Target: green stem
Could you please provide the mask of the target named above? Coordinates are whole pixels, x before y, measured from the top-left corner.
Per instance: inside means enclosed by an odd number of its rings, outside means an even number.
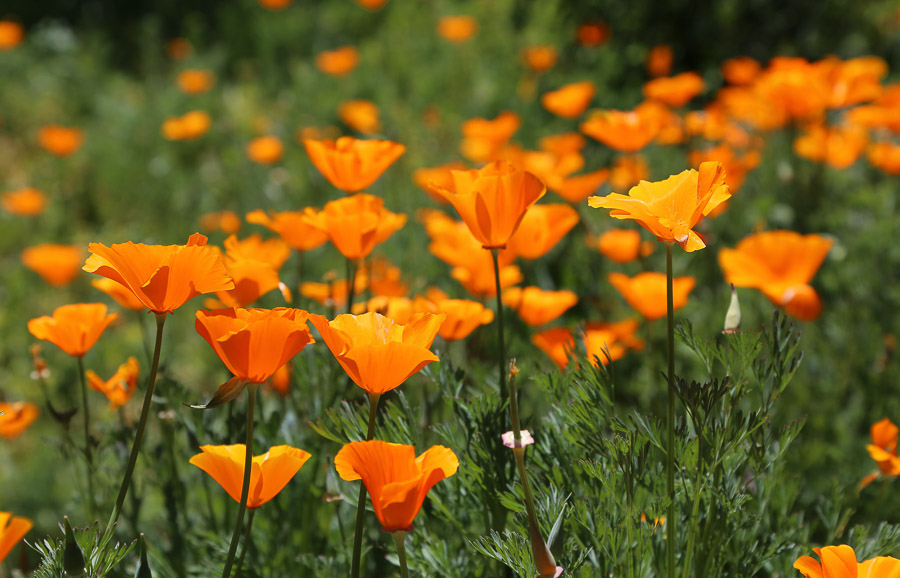
[[[252,466],[252,452],[255,397],[259,384],[251,383],[247,385],[248,401],[246,416],[245,460],[240,503],[230,546],[222,576],[222,578],[230,578],[232,566],[240,538],[243,520],[247,505]]]
[[[667,574],[668,578],[674,578],[676,574],[676,543],[677,537],[675,512],[674,471],[674,414],[675,404],[674,381],[674,328],[672,242],[666,242],[667,292],[667,349],[668,367],[667,376],[668,380],[667,436],[666,469],[667,494],[669,502],[666,524],[667,536],[666,540],[667,560]]]
[[[503,315],[499,263],[499,249],[490,249],[493,261],[494,271],[495,277],[497,318],[498,324],[499,350],[498,364],[499,372],[499,377],[498,386],[500,390],[501,399],[505,400],[508,395],[506,384],[505,350],[504,337]],[[513,427],[514,435],[517,435],[518,428]]]
[[[355,292],[356,264],[354,260],[347,258],[346,274],[348,286],[346,313],[351,315]]]
[[[126,470],[116,501],[115,506],[104,533],[101,543],[106,543],[112,536],[113,530],[122,509],[140,450],[150,408],[158,367],[164,326],[167,313],[156,313],[157,328],[154,352],[148,381],[137,431]]]
[[[244,559],[249,548],[249,543],[251,530],[256,510],[257,509],[252,509],[249,514],[247,524],[244,533],[242,550],[235,567],[235,574],[240,577],[240,573]]]
[[[682,576],[686,578],[690,575],[690,567],[693,557],[695,540],[699,524],[699,510],[701,498],[701,491],[703,471],[702,446],[701,424],[695,424],[698,428],[697,435],[697,476],[694,491],[694,500],[688,533],[688,539]]]
[[[409,574],[407,565],[405,547],[405,541],[406,531],[397,531],[393,533],[393,538],[397,548],[400,568],[402,578],[409,578]]]
[[[364,523],[365,503],[367,493],[365,485],[360,481],[360,488],[359,492],[352,558],[351,573],[351,578],[359,578],[360,574],[361,556],[362,536]],[[375,419],[378,402],[380,398],[380,394],[369,393],[369,397],[370,407],[366,441],[372,440],[374,433]]]
[[[88,502],[90,518],[93,518],[95,514],[95,499],[93,473],[93,453],[91,445],[91,439],[89,431],[90,418],[87,394],[86,380],[82,356],[77,356],[78,369],[79,373],[84,414],[84,426],[85,446],[84,451],[86,459]]]

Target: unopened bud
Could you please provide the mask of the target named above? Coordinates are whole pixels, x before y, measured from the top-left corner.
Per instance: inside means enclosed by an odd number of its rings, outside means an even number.
[[[741,323],[741,310],[736,289],[732,283],[731,288],[732,294],[730,304],[726,315],[723,333],[734,333],[738,331]]]
[[[67,575],[74,578],[84,576],[85,572],[85,561],[83,553],[75,538],[73,531],[67,516],[64,519],[65,541],[65,546],[63,558],[63,566]]]
[[[139,536],[139,540],[140,560],[135,572],[134,578],[152,578],[152,574],[147,556],[146,544],[144,535],[142,532]]]

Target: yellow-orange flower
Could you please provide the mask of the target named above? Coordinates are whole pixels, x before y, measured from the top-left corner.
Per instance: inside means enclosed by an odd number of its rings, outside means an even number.
[[[415,312],[413,302],[410,298],[403,296],[388,296],[380,295],[371,298],[364,302],[354,304],[352,310],[352,314],[361,314],[369,312],[373,312],[378,313],[402,325],[407,324]]]
[[[473,118],[465,121],[461,127],[463,138],[461,145],[461,153],[468,159],[474,162],[488,162],[494,160],[519,128],[522,119],[516,114],[509,111],[503,111],[495,119]]]
[[[646,61],[646,67],[649,75],[653,77],[660,77],[668,75],[671,70],[674,57],[674,53],[670,45],[655,45],[649,52]]]
[[[269,165],[277,163],[283,157],[284,146],[282,142],[279,138],[272,135],[268,135],[253,139],[246,147],[246,152],[247,156],[250,160],[259,164]]]
[[[253,303],[265,294],[282,287],[286,300],[290,300],[288,295],[286,286],[282,286],[277,270],[270,264],[256,259],[248,259],[232,260],[228,259],[226,263],[226,271],[234,284],[234,288],[226,291],[216,291],[216,297],[222,305],[213,301],[206,301],[207,306],[219,307],[223,305],[227,307],[245,307]]]
[[[610,170],[604,168],[593,172],[569,177],[563,179],[550,187],[553,192],[557,194],[570,203],[576,204],[580,204],[588,197],[594,194],[610,177]]]
[[[522,320],[529,325],[535,327],[550,323],[559,317],[578,302],[578,297],[574,292],[567,290],[549,291],[533,286],[523,288],[513,287],[502,292],[502,300],[503,304],[515,310]]]
[[[868,159],[871,165],[891,175],[896,175],[900,174],[900,146],[891,142],[882,141],[871,144],[867,152]]]
[[[19,190],[5,192],[0,199],[0,204],[5,211],[13,215],[26,216],[35,216],[43,213],[46,208],[46,195],[42,192],[34,188],[27,187]]]
[[[705,162],[700,165],[699,171],[691,169],[658,182],[643,181],[629,191],[628,196],[614,193],[604,197],[589,197],[589,206],[612,209],[609,216],[620,219],[632,219],[663,241],[678,242],[685,251],[690,252],[706,247],[705,242],[693,229],[712,210],[731,196],[728,187],[724,184],[725,174],[721,163]]]
[[[704,82],[701,76],[695,72],[686,72],[675,76],[656,78],[646,83],[643,88],[643,93],[646,99],[662,102],[669,106],[677,108],[685,105],[696,96],[701,93],[705,86]]]
[[[161,131],[163,136],[168,140],[178,141],[183,140],[193,140],[201,137],[208,132],[212,121],[208,113],[200,110],[196,110],[187,113],[182,116],[169,117],[164,121]]]
[[[17,437],[35,421],[40,412],[39,408],[36,404],[29,402],[0,402],[0,433],[0,437],[11,439]],[[2,545],[2,524],[0,524],[0,562],[3,558]]]
[[[315,57],[315,66],[322,72],[330,75],[339,77],[347,75],[355,69],[359,61],[359,52],[354,46],[345,46],[334,50],[320,53]]]
[[[33,526],[31,520],[21,517],[15,517],[9,512],[0,512],[0,564],[6,558],[9,553],[24,537]]]
[[[288,395],[290,386],[292,381],[293,370],[293,366],[291,362],[288,362],[276,371],[267,383],[282,397],[286,397]]]
[[[626,152],[636,152],[644,148],[658,136],[662,127],[662,118],[659,114],[658,108],[647,102],[630,111],[605,110],[594,113],[585,121],[580,124],[579,129],[585,134],[616,150]]]
[[[458,15],[456,16],[447,16],[443,17],[438,21],[437,28],[438,34],[444,39],[450,42],[458,44],[465,42],[475,35],[478,29],[478,22],[472,17],[468,15]]]
[[[251,457],[251,468],[247,508],[256,509],[272,499],[286,486],[311,456],[308,452],[285,445],[270,447],[265,454]],[[241,502],[242,484],[247,451],[245,444],[215,446],[211,445],[200,446],[201,453],[191,457],[190,462],[211,476],[236,501]]]
[[[28,325],[28,331],[36,338],[49,341],[70,355],[80,357],[86,354],[93,346],[109,325],[118,318],[118,314],[107,314],[107,305],[100,303],[74,304],[62,306],[55,309],[52,316],[44,316],[29,320]]]
[[[210,70],[192,69],[188,69],[179,73],[177,77],[177,83],[181,91],[187,94],[200,94],[209,91],[215,84],[215,76]]]
[[[77,151],[81,146],[83,142],[83,134],[80,129],[72,127],[66,127],[55,125],[49,125],[41,128],[38,134],[38,140],[41,147],[55,155],[61,157],[65,157],[70,155]]]
[[[496,296],[496,284],[492,258],[489,253],[481,251],[479,255],[474,255],[464,264],[454,267],[451,271],[451,277],[460,282],[472,297],[480,299],[492,298]],[[501,290],[505,289],[521,282],[524,278],[518,266],[504,264],[502,257],[499,261],[499,279]]]
[[[300,292],[303,296],[313,300],[326,307],[331,307],[335,309],[344,309],[346,305],[348,296],[350,284],[347,279],[336,279],[328,278],[326,282],[322,283],[314,282],[303,282],[300,286]],[[367,288],[368,278],[363,272],[358,271],[355,277],[354,293],[359,296]]]
[[[739,156],[732,147],[725,145],[720,145],[706,149],[690,151],[689,160],[691,165],[697,166],[706,161],[721,162],[726,174],[725,182],[733,195],[741,188],[748,172],[757,166],[761,160],[759,152],[754,150],[748,151]]]
[[[66,285],[72,282],[78,274],[83,256],[83,249],[79,246],[73,246],[46,243],[24,249],[21,255],[22,263],[29,269],[35,272],[51,285],[58,287]]]
[[[186,245],[148,245],[129,242],[108,247],[99,243],[90,243],[89,248],[92,254],[85,263],[84,270],[113,280],[128,288],[147,308],[157,314],[170,313],[195,296],[235,288],[232,280],[227,276],[223,262],[215,249],[206,246],[208,238],[198,233],[190,236]]]
[[[88,370],[85,374],[90,387],[96,391],[103,393],[110,401],[109,409],[115,409],[122,406],[129,401],[136,391],[138,385],[139,363],[135,357],[130,357],[125,363],[120,365],[115,374],[108,380],[103,380],[93,370]]]
[[[262,225],[281,236],[284,241],[293,248],[299,251],[308,251],[323,245],[328,239],[328,234],[308,224],[304,217],[304,212],[298,211],[288,211],[277,213],[271,212],[267,215],[263,210],[256,210],[246,215],[247,222]]]
[[[900,458],[897,454],[899,428],[886,417],[871,426],[871,435],[872,443],[866,446],[867,451],[878,466],[879,470],[883,475],[892,476],[900,476]]]
[[[450,299],[439,290],[428,290],[427,298],[417,297],[414,302],[414,308],[418,311],[434,313],[444,313],[446,316],[438,332],[443,339],[450,341],[463,339],[469,335],[479,326],[491,323],[494,318],[494,312],[479,302],[459,299]]]
[[[614,323],[592,322],[585,324],[581,337],[589,362],[597,367],[597,360],[605,366],[610,361],[615,361],[623,357],[628,350],[642,350],[645,342],[633,336],[638,326],[637,321],[631,319]],[[560,370],[564,370],[568,364],[569,357],[575,353],[575,337],[570,329],[563,327],[555,327],[543,331],[532,336],[532,343],[547,354]]]
[[[450,190],[453,186],[453,179],[451,171],[456,170],[467,170],[466,165],[460,162],[453,162],[436,167],[431,168],[427,167],[418,169],[413,172],[413,180],[416,185],[427,193],[432,199],[441,204],[450,204],[445,198],[432,192],[432,185]]]
[[[330,322],[322,315],[310,315],[310,319],[333,354],[352,380],[359,386],[371,394],[382,394],[399,386],[411,376],[438,359],[429,349],[445,317],[443,314],[415,313],[407,324],[401,324],[377,313],[371,312],[360,315],[340,315]]]
[[[623,190],[649,178],[650,175],[649,168],[643,156],[639,155],[623,155],[616,158],[610,173],[610,184],[613,189]]]
[[[576,132],[568,132],[566,133],[556,134],[543,137],[539,140],[539,148],[543,151],[548,152],[560,157],[572,153],[579,153],[586,145],[586,139],[580,134]]]
[[[517,256],[527,259],[537,259],[546,254],[558,244],[579,221],[578,212],[568,204],[546,204],[535,205],[526,212],[514,234],[510,237],[507,246],[508,250]]]
[[[238,232],[241,228],[242,224],[239,216],[235,212],[228,210],[208,213],[199,216],[198,223],[201,229],[208,232],[220,230],[225,233],[230,235]]]
[[[748,57],[737,57],[724,61],[721,68],[723,77],[728,84],[739,86],[743,86],[751,84],[759,74],[762,68],[759,62],[752,58]]]
[[[596,241],[596,246],[600,253],[616,263],[625,264],[636,260],[640,257],[645,257],[653,252],[653,244],[649,242],[642,242],[640,232],[635,230],[627,229],[611,229],[604,232]],[[589,243],[590,247],[594,243]]]
[[[348,259],[361,259],[369,255],[376,244],[382,243],[406,223],[406,215],[394,213],[384,208],[383,199],[364,193],[328,202],[321,212],[311,208],[306,209],[304,219],[307,224],[326,233],[338,251]]]
[[[452,191],[438,186],[433,189],[435,193],[445,198],[452,204],[477,240],[487,249],[503,248],[515,232],[529,207],[545,194],[546,189],[542,182],[532,174],[521,170],[508,162],[496,161],[479,170],[463,171],[452,171],[454,187]]]
[[[379,117],[379,109],[374,103],[364,100],[343,101],[338,108],[338,115],[342,122],[353,130],[366,135],[371,135],[381,132],[381,127]]]
[[[21,24],[12,21],[0,20],[0,51],[10,50],[21,44],[24,38],[24,29]],[[0,556],[1,561],[3,556]]]
[[[384,530],[390,532],[411,530],[413,522],[420,509],[429,490],[438,482],[455,474],[459,464],[457,457],[451,450],[443,446],[433,446],[416,458],[414,446],[372,440],[345,444],[334,458],[335,466],[341,478],[347,481],[361,480],[370,495],[375,513]]]
[[[818,561],[810,556],[803,556],[797,559],[793,565],[806,578],[895,578],[900,577],[900,560],[890,557],[884,557],[880,556],[863,562],[858,562],[853,548],[846,545],[820,547],[813,550],[821,561]]]
[[[545,109],[554,114],[563,118],[577,118],[587,109],[595,93],[595,85],[589,81],[583,81],[566,85],[557,90],[546,93],[541,97],[541,102]]]
[[[531,71],[539,74],[547,72],[555,66],[558,56],[556,48],[550,45],[539,45],[526,48],[523,52],[522,56],[525,63]]]
[[[91,281],[92,286],[104,292],[117,303],[124,308],[136,311],[141,311],[145,309],[144,305],[128,288],[113,280],[105,277],[103,278],[95,279]]]
[[[656,272],[643,272],[632,278],[620,273],[610,273],[607,279],[634,309],[649,321],[665,317],[667,313],[667,278],[665,274]],[[696,280],[691,276],[673,278],[673,310],[678,310],[687,304],[689,294],[696,284]]]
[[[836,169],[844,169],[852,165],[863,152],[868,144],[868,133],[863,129],[855,126],[835,127],[827,127],[820,124],[809,126],[806,133],[797,137],[794,142],[794,150],[797,155],[817,162],[823,162]]]
[[[351,193],[366,189],[380,177],[382,173],[407,151],[404,145],[386,140],[362,140],[351,137],[340,137],[336,141],[328,140],[321,141],[309,140],[304,141],[305,148],[310,159],[319,171],[336,187],[346,192]]]
[[[822,306],[819,296],[809,284],[833,245],[833,241],[818,235],[804,235],[791,231],[769,231],[755,234],[741,240],[735,249],[722,249],[719,254],[719,263],[723,270],[726,281],[736,286],[759,289],[775,305],[783,307],[789,315],[803,321],[815,320],[821,313]]]

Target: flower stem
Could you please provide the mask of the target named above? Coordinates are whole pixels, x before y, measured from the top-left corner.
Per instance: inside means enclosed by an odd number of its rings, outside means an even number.
[[[84,414],[84,426],[85,446],[84,451],[86,459],[88,502],[90,518],[93,518],[95,514],[95,501],[93,471],[93,455],[89,430],[90,419],[84,369],[82,356],[77,356],[78,369],[79,373]]]
[[[235,567],[235,572],[239,577],[244,559],[249,548],[250,535],[256,509],[252,509],[249,514],[247,524],[245,528],[243,540],[243,546]]]
[[[348,286],[346,314],[351,314],[355,295],[355,282],[357,269],[355,260],[347,258],[347,263],[346,274]]]
[[[351,578],[359,578],[360,572],[362,537],[364,521],[365,507],[365,502],[367,493],[365,485],[361,480],[358,501],[356,522],[354,536],[354,542],[352,555]],[[378,403],[380,398],[380,394],[369,393],[369,399],[370,405],[369,417],[366,441],[372,440],[374,433],[375,418]]]
[[[676,574],[676,558],[677,538],[675,508],[674,477],[674,414],[675,404],[674,381],[674,318],[673,291],[672,242],[666,242],[667,308],[667,355],[668,365],[667,376],[668,380],[667,399],[667,436],[666,469],[667,495],[669,501],[666,524],[667,574],[668,578],[674,578]]]
[[[151,403],[158,367],[164,326],[167,313],[156,313],[157,327],[155,345],[149,377],[137,430],[126,470],[116,501],[115,506],[104,533],[101,543],[105,544],[111,539],[114,528],[122,509],[140,450]]]
[[[222,576],[224,578],[230,578],[231,570],[240,537],[249,494],[249,489],[252,466],[252,452],[255,397],[259,384],[251,383],[247,385],[248,398],[246,417],[245,459],[240,503],[230,546]]]
[[[694,491],[694,500],[690,520],[688,532],[688,541],[685,553],[685,561],[682,576],[688,578],[690,571],[690,567],[694,552],[696,535],[698,531],[699,519],[699,511],[701,496],[703,469],[704,464],[702,455],[702,424],[694,424],[697,429],[697,474]]]
[[[490,249],[493,261],[495,278],[497,318],[498,324],[499,348],[498,366],[499,368],[499,377],[498,386],[500,390],[501,399],[505,400],[508,395],[506,384],[506,369],[503,319],[503,315],[499,263],[499,249]],[[513,430],[515,436],[518,429],[514,425]]]
[[[406,531],[397,531],[393,533],[393,538],[397,548],[402,578],[409,578],[409,574],[407,565],[405,547],[405,541]]]

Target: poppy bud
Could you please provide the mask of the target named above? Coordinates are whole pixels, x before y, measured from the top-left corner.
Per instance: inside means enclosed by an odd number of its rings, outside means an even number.
[[[734,333],[738,331],[741,321],[741,311],[736,289],[732,283],[731,288],[732,294],[730,304],[726,315],[723,333]]]
[[[140,561],[138,566],[135,571],[134,578],[152,578],[152,574],[148,560],[147,555],[145,538],[143,532],[139,536]]]
[[[84,576],[85,572],[85,560],[81,549],[76,540],[71,526],[67,516],[64,517],[65,543],[63,562],[64,569],[67,575],[74,578]]]

